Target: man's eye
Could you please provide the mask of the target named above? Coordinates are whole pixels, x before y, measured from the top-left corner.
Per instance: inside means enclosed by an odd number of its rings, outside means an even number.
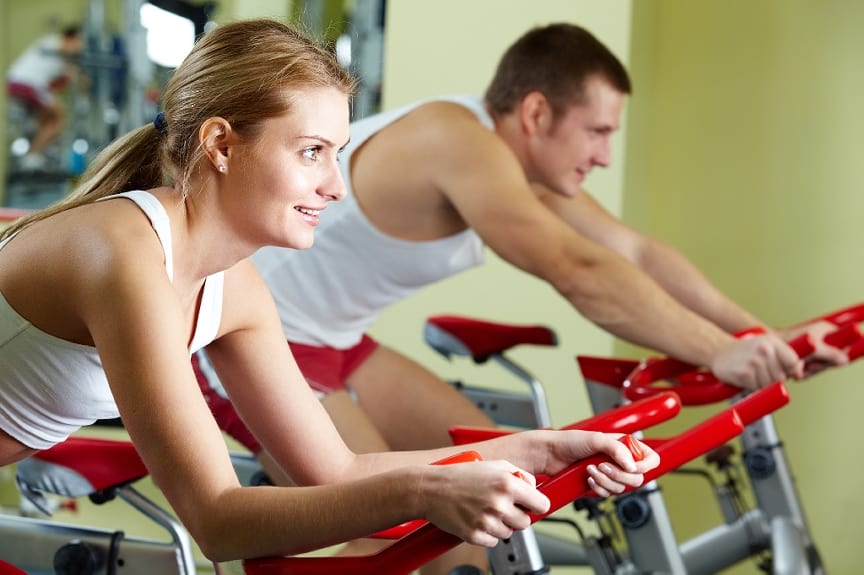
[[[311,161],[317,161],[320,151],[319,147],[311,147],[303,150],[303,156],[307,159]]]

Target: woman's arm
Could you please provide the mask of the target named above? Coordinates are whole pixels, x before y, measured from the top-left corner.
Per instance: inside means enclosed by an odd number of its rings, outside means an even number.
[[[570,463],[597,452],[610,453],[623,469],[611,468],[608,474],[595,469],[591,473],[599,495],[622,491],[625,485],[639,485],[642,473],[658,464],[654,453],[636,467],[627,449],[610,435],[579,432],[529,432],[474,445],[427,451],[354,455],[349,451],[297,368],[282,334],[271,298],[254,269],[243,265],[226,276],[226,310],[222,321],[231,330],[208,347],[208,355],[242,418],[266,448],[296,481],[305,484],[327,484],[359,481],[364,485],[376,474],[419,473],[419,483],[411,486],[407,500],[396,491],[378,503],[386,508],[395,504],[413,510],[409,515],[426,518],[449,530],[469,529],[460,535],[478,544],[494,544],[488,531],[476,526],[491,523],[493,532],[526,525],[527,517],[517,511],[491,511],[513,504],[517,499],[528,498],[534,508],[544,508],[546,500],[523,482],[512,482],[514,470],[552,474]],[[426,464],[465,449],[476,449],[490,462],[482,465],[431,467]],[[324,504],[344,511],[344,517],[365,517],[371,521],[373,514],[351,512],[335,499]],[[365,535],[378,528],[370,524],[359,532]],[[373,505],[374,498],[363,497],[364,505]],[[490,499],[499,501],[493,507],[483,507]]]
[[[96,345],[126,427],[153,478],[207,557],[219,560],[297,553],[360,537],[413,518],[426,518],[471,543],[491,545],[528,524],[528,512],[543,512],[549,502],[529,484],[513,476],[518,467],[502,460],[440,467],[424,465],[438,454],[420,453],[358,457],[348,451],[293,364],[274,314],[251,313],[235,323],[230,309],[225,316],[230,329],[222,336],[242,359],[249,391],[242,395],[241,412],[273,451],[310,477],[330,479],[330,484],[314,487],[240,487],[221,434],[211,416],[195,380],[187,350],[191,320],[183,312],[175,290],[165,276],[162,258],[138,254],[133,258],[113,255],[109,247],[79,280],[81,284],[75,303]],[[256,286],[230,271],[228,283],[245,288],[243,301],[269,300]],[[516,452],[530,443],[515,439],[498,442],[488,453]],[[255,304],[243,308],[245,312],[255,312]]]

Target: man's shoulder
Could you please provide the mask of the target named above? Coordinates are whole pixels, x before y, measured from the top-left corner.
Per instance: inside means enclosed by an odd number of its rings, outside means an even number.
[[[428,133],[439,133],[451,136],[455,132],[461,134],[488,134],[494,132],[494,126],[483,110],[453,99],[435,99],[420,104],[406,116],[421,129]]]

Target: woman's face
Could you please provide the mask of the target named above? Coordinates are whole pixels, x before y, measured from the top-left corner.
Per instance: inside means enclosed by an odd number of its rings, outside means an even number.
[[[349,132],[349,112],[347,95],[335,88],[309,88],[290,93],[291,106],[288,113],[264,122],[260,138],[254,144],[237,146],[225,177],[234,184],[231,209],[240,210],[246,215],[239,220],[245,228],[244,234],[259,246],[270,245],[300,249],[311,247],[314,239],[314,231],[328,203],[343,198],[346,189],[338,165],[338,154],[347,143]]]

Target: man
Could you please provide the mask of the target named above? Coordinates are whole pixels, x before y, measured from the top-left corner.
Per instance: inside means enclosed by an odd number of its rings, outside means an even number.
[[[615,56],[586,30],[570,24],[556,24],[529,31],[505,52],[485,98],[453,97],[424,101],[358,121],[351,126],[351,142],[341,161],[349,195],[323,212],[313,249],[302,251],[263,249],[254,259],[276,300],[288,341],[310,385],[316,389],[344,436],[354,450],[423,448],[448,443],[447,429],[454,425],[493,425],[474,406],[442,380],[397,350],[371,340],[366,331],[385,308],[426,285],[482,263],[486,245],[511,264],[550,283],[580,314],[618,337],[713,370],[721,379],[749,388],[804,375],[803,363],[776,333],[739,340],[729,334],[763,323],[722,294],[679,252],[625,226],[600,206],[581,186],[593,168],[610,165],[610,144],[631,87],[627,72]],[[483,550],[465,550],[461,562],[483,566]],[[842,354],[821,348],[821,359],[839,364]],[[429,566],[426,573],[448,572],[446,565]],[[256,441],[247,435],[243,442],[257,451]],[[226,417],[225,428],[239,424],[236,418]],[[210,393],[211,404],[218,409],[219,397]]]

